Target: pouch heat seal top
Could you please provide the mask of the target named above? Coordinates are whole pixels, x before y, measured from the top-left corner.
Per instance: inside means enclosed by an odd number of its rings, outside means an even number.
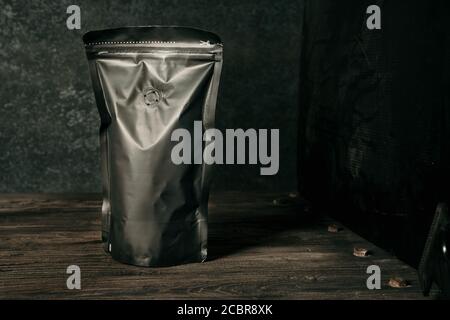
[[[194,137],[194,121],[202,121],[203,131],[214,127],[216,102],[222,63],[222,45],[218,35],[193,28],[156,26],[152,27],[130,27],[88,32],[83,37],[97,105],[101,120],[100,135],[103,194],[102,217],[102,239],[105,250],[115,259],[124,263],[145,266],[164,266],[205,261],[207,254],[207,209],[211,166],[195,160],[193,151],[190,163],[175,164],[171,157],[173,148],[178,142],[171,138],[175,129],[185,129]],[[190,150],[204,150],[204,142],[191,140]]]

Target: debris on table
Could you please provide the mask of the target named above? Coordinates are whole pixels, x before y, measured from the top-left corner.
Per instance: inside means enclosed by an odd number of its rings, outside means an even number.
[[[332,224],[328,226],[328,232],[333,233],[337,233],[343,230],[342,229],[342,228],[335,224]]]
[[[297,192],[291,192],[287,195],[291,198],[299,198],[299,193]]]
[[[295,205],[299,203],[300,201],[300,197],[298,193],[299,192],[291,192],[286,195],[288,196],[278,198],[273,200],[273,205],[278,206],[286,206]]]
[[[300,195],[298,192],[291,192],[286,195],[286,196],[274,199],[271,203],[275,206],[282,207],[290,207],[288,206],[294,207],[301,208],[304,213],[309,213],[312,211],[311,208],[311,204],[306,200],[302,197]]]
[[[369,250],[365,248],[361,248],[355,247],[353,253],[354,256],[359,257],[366,257],[370,256],[370,252]]]
[[[310,282],[314,282],[318,280],[316,276],[311,275],[307,275],[303,278],[307,281]]]
[[[391,278],[388,283],[389,286],[393,288],[405,288],[410,286],[410,282],[402,278],[396,277],[395,278]]]
[[[278,206],[288,206],[294,204],[294,202],[291,197],[286,197],[284,198],[278,198],[273,200],[273,205]]]

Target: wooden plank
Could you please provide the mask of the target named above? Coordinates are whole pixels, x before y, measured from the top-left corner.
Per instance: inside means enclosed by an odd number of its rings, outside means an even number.
[[[298,208],[291,206],[273,206],[272,201],[277,195],[271,194],[243,193],[228,193],[213,194],[210,205],[209,240],[209,260],[203,263],[161,268],[145,268],[126,265],[116,262],[102,250],[100,239],[100,211],[101,203],[99,195],[15,195],[0,196],[0,298],[41,299],[67,298],[88,299],[94,298],[173,299],[347,299],[424,299],[418,286],[416,271],[395,258],[346,229],[336,234],[327,232],[327,225],[333,222],[329,218],[307,215]],[[380,265],[382,272],[382,289],[373,291],[366,288],[366,268],[373,264]],[[68,290],[66,286],[66,268],[73,264],[80,266],[82,274],[82,290]],[[400,276],[411,281],[411,288],[394,289],[387,286],[389,277]],[[366,247],[373,252],[373,257],[357,258],[352,255],[354,246]]]

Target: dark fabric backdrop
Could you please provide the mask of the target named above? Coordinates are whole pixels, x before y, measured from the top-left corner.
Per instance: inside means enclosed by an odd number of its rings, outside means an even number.
[[[433,214],[439,201],[450,201],[450,124],[449,87],[450,35],[448,21],[450,3],[444,0],[427,1],[417,0],[353,0],[345,1],[323,0],[306,0],[302,52],[299,127],[299,183],[302,193],[313,202],[374,242],[388,249],[414,265],[418,263]],[[366,26],[366,8],[374,3],[382,8],[382,30],[369,30]]]

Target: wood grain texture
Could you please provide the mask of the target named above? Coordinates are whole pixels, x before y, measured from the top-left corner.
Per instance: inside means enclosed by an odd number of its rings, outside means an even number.
[[[229,193],[212,194],[210,205],[209,238],[209,259],[203,263],[161,268],[145,268],[126,265],[116,262],[102,250],[100,239],[100,196],[94,195],[0,195],[0,299],[195,299],[422,299],[415,270],[345,228],[339,233],[328,233],[327,226],[332,222],[328,218],[304,213],[300,206],[274,206],[272,202],[276,194]],[[366,268],[373,264],[380,265],[382,272],[382,290],[369,291],[366,287]],[[73,263],[81,267],[82,290],[67,290],[66,285],[66,268]],[[411,287],[400,289],[389,288],[387,284],[390,278],[396,276],[411,280]],[[353,247],[365,247],[373,252],[372,256],[364,258],[353,257]]]

